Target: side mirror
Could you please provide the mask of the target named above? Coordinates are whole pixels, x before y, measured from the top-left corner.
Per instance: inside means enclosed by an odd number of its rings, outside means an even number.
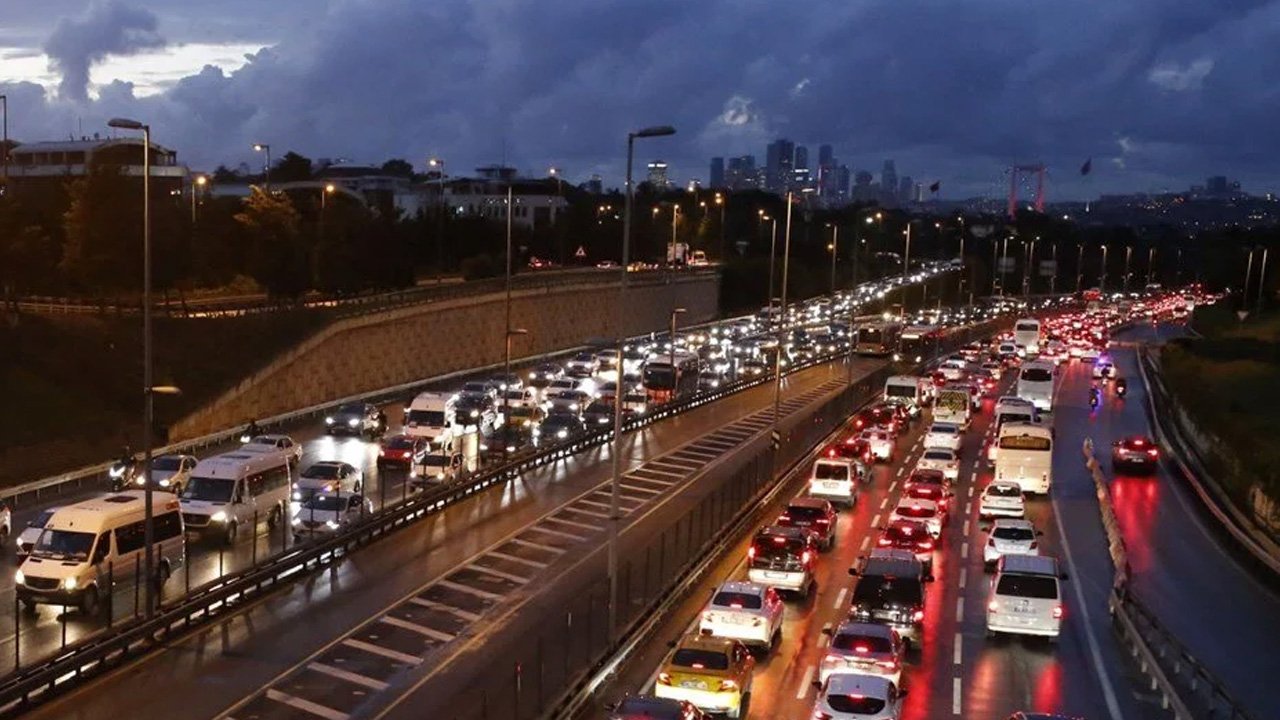
[[[1059,575],[1059,579],[1064,581],[1069,580],[1069,576],[1068,574],[1064,572]]]
[[[924,582],[934,582],[936,577],[931,573],[926,573],[922,578]]]
[[[821,629],[821,633],[828,636],[832,635],[834,631],[830,626],[826,626]]]
[[[850,567],[848,570],[848,574],[854,577],[858,577],[860,573],[858,569],[854,567]]]

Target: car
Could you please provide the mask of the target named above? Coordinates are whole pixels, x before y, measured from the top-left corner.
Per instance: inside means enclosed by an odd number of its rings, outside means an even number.
[[[917,469],[908,476],[903,492],[903,498],[923,499],[932,501],[944,507],[948,507],[950,499],[953,495],[950,482],[941,471],[929,469]]]
[[[373,507],[371,501],[359,494],[344,491],[311,495],[301,503],[292,518],[292,530],[296,541],[316,536],[331,535],[373,513]]]
[[[536,443],[555,443],[585,432],[585,427],[579,416],[574,413],[553,410],[541,422],[534,434]]]
[[[1019,634],[1047,637],[1051,643],[1057,640],[1065,612],[1062,602],[1061,581],[1066,580],[1066,575],[1060,572],[1055,558],[1043,555],[1021,555],[1011,554],[1000,557],[996,567],[996,576],[992,582],[986,611],[986,634],[989,638],[999,634]]]
[[[429,443],[425,438],[417,437],[401,434],[397,434],[383,439],[380,446],[376,465],[378,469],[397,468],[407,470],[419,462],[421,457],[425,454]]]
[[[960,427],[957,423],[941,422],[933,422],[924,436],[923,444],[925,448],[943,448],[952,450],[959,454],[961,447],[962,436]]]
[[[860,479],[867,480],[866,465],[872,462],[868,443],[861,439],[860,435],[854,434],[832,444],[828,447],[825,455],[830,458],[840,458],[854,462]]]
[[[527,376],[529,386],[540,389],[546,388],[553,382],[564,376],[564,369],[560,364],[548,362],[539,364],[529,372]]]
[[[945,507],[931,500],[915,498],[901,498],[890,514],[888,520],[891,523],[897,520],[913,520],[923,522],[926,526],[931,536],[936,539],[941,535],[942,528],[947,522],[947,513]]]
[[[892,462],[895,452],[895,441],[893,435],[886,431],[877,429],[870,429],[862,432],[860,438],[867,443],[867,448],[873,462],[877,460]]]
[[[957,452],[949,448],[933,447],[926,447],[916,465],[916,470],[936,470],[942,472],[945,478],[952,481],[958,480],[959,470],[959,461]]]
[[[1038,539],[1043,533],[1036,530],[1032,523],[1023,519],[1001,518],[994,521],[988,532],[988,538],[984,546],[983,555],[985,566],[993,567],[1002,556],[1012,554],[1039,555]]]
[[[781,527],[796,527],[808,530],[823,550],[830,550],[835,544],[837,537],[838,514],[830,501],[816,497],[798,497],[793,499],[778,517],[776,524]]]
[[[195,456],[184,454],[166,454],[155,457],[152,462],[151,474],[153,487],[164,491],[180,494],[182,489],[190,478],[191,472],[199,462]],[[145,479],[141,473],[134,480],[134,485],[141,490],[145,485]]]
[[[832,637],[826,653],[819,665],[819,682],[824,683],[835,673],[852,673],[884,677],[897,686],[901,685],[902,670],[905,663],[905,645],[896,630],[886,625],[860,622],[844,622],[833,630],[823,630]]]
[[[687,701],[704,711],[724,714],[731,718],[747,717],[755,660],[744,644],[736,640],[692,633],[679,640],[660,668],[654,690],[656,697]]]
[[[310,465],[299,474],[292,487],[292,500],[299,503],[315,494],[329,494],[341,491],[357,493],[363,489],[362,473],[351,464],[339,461],[320,461]]]
[[[62,506],[52,506],[39,511],[29,522],[19,534],[15,542],[15,553],[20,563],[31,551],[41,533],[53,515]]]
[[[539,392],[531,387],[505,389],[501,391],[495,405],[499,412],[505,411],[509,414],[511,410],[519,407],[534,406],[540,404]]]
[[[776,589],[752,582],[731,581],[723,584],[714,592],[699,617],[699,631],[710,636],[734,639],[746,644],[767,650],[778,646],[781,640],[784,603]]]
[[[816,460],[813,466],[808,486],[808,496],[824,499],[840,503],[846,507],[852,507],[857,501],[859,491],[856,483],[866,471],[859,461],[840,456],[834,449],[829,449],[828,453]]]
[[[449,482],[457,478],[464,470],[465,462],[462,454],[452,443],[444,447],[436,447],[424,454],[413,468],[410,474],[410,489],[415,491],[424,490],[430,485]]]
[[[335,435],[342,433],[372,437],[380,434],[386,430],[385,416],[381,412],[378,407],[370,403],[358,402],[340,404],[334,411],[325,416],[325,430],[327,434]]]
[[[766,375],[772,371],[772,365],[756,359],[748,359],[742,363],[740,374],[743,378],[757,378]]]
[[[1112,465],[1115,470],[1137,471],[1146,474],[1154,473],[1157,467],[1160,453],[1157,445],[1151,438],[1141,435],[1134,435],[1115,441],[1112,447]]]
[[[581,390],[555,389],[548,389],[545,397],[549,412],[580,415],[583,411],[592,401],[591,396]]]
[[[876,541],[876,549],[897,550],[910,552],[914,558],[922,564],[926,572],[931,571],[933,556],[939,542],[929,533],[929,529],[922,521],[899,519],[884,526]]]
[[[707,720],[708,716],[688,701],[640,695],[628,695],[616,704],[607,705],[606,709],[610,711],[609,720]],[[613,263],[613,268],[618,265]]]
[[[1006,720],[1086,720],[1077,716],[1071,716],[1054,713],[1046,713],[1022,711],[1017,711],[1010,715]]]
[[[893,627],[907,643],[918,644],[926,614],[926,584],[934,579],[922,562],[900,550],[887,553],[876,551],[847,572],[857,579],[851,593],[849,619],[861,622],[875,622]]]
[[[499,399],[504,391],[513,390],[521,390],[525,389],[525,385],[524,381],[518,373],[510,373],[505,375],[496,375],[487,380],[486,384],[496,389],[498,393]]]
[[[497,426],[498,422],[498,413],[492,396],[487,393],[461,393],[455,403],[456,418],[460,425],[473,425],[482,432]]]
[[[465,383],[458,395],[459,400],[485,398],[494,401],[498,398],[498,387],[495,383],[488,381],[470,381]]]
[[[895,684],[882,677],[855,673],[835,673],[820,685],[813,717],[825,720],[899,720],[906,691],[900,691]]]
[[[302,445],[294,442],[292,438],[286,435],[275,434],[255,435],[246,443],[241,446],[240,450],[262,455],[275,455],[287,460],[290,465],[296,465],[300,462],[303,451]]]
[[[1111,361],[1099,356],[1095,361],[1092,370],[1092,378],[1095,379],[1105,380],[1113,378],[1115,374],[1114,366]]]
[[[1009,481],[993,481],[983,489],[979,503],[979,517],[984,519],[998,517],[1025,518],[1025,502],[1021,487],[1018,483]]]
[[[565,370],[566,374],[572,377],[583,378],[591,377],[600,371],[600,361],[595,353],[585,351],[576,354],[569,360],[565,364]]]
[[[721,372],[714,370],[702,370],[698,376],[698,390],[704,392],[718,389],[726,382],[724,376]]]
[[[748,549],[747,571],[749,581],[770,587],[795,592],[807,598],[815,586],[814,571],[818,553],[816,543],[809,531],[798,528],[772,526],[762,529],[757,533]]]

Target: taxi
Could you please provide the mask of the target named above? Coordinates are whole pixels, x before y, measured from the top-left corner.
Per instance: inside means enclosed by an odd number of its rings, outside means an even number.
[[[687,701],[701,710],[724,714],[731,718],[745,717],[755,660],[744,644],[736,640],[699,634],[688,634],[679,641],[660,669],[654,691],[656,697]]]

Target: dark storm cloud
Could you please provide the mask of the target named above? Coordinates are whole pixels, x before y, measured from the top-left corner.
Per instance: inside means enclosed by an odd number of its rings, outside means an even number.
[[[679,179],[703,175],[710,154],[764,154],[764,144],[780,134],[811,145],[829,141],[849,164],[878,170],[882,158],[895,157],[901,172],[943,181],[948,194],[1000,191],[1002,168],[1013,162],[1047,162],[1054,192],[1072,194],[1181,187],[1214,171],[1236,175],[1253,187],[1276,185],[1280,142],[1270,128],[1280,109],[1280,2],[1203,0],[1049,3],[997,0],[958,2],[828,0],[795,4],[764,0],[537,2],[525,0],[348,0],[321,7],[316,3],[280,3],[298,11],[298,22],[274,28],[281,40],[232,74],[208,67],[159,96],[137,99],[120,83],[76,117],[131,113],[149,118],[161,138],[197,166],[253,160],[247,145],[257,140],[308,154],[370,161],[403,155],[420,164],[428,154],[447,158],[451,174],[503,159],[533,173],[558,164],[574,178],[598,171],[617,183],[626,129],[653,123],[673,123],[677,137],[645,143],[641,158],[667,158]],[[64,86],[81,87],[91,61],[131,42],[110,28],[141,28],[143,43],[155,37],[155,25],[102,22],[77,45],[60,24],[58,48]],[[39,110],[56,121],[26,128],[61,127],[70,111],[54,100]],[[1081,181],[1076,170],[1086,157],[1095,157],[1095,174]]]
[[[128,6],[115,0],[99,0],[91,4],[82,16],[62,18],[43,48],[55,70],[62,75],[58,93],[65,99],[82,102],[87,100],[90,67],[95,63],[112,55],[128,55],[140,51],[164,46],[164,42],[157,32],[157,16],[146,10]]]

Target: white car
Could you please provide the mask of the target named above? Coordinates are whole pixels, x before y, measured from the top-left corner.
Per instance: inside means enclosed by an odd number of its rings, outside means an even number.
[[[27,525],[16,538],[16,554],[20,562],[28,555],[51,517],[61,506],[53,506],[40,511],[32,520],[28,521]]]
[[[362,489],[362,472],[348,463],[339,461],[318,461],[300,472],[292,487],[292,499],[296,502],[300,502],[316,494],[331,494],[339,492],[356,493]]]
[[[725,583],[718,588],[700,615],[699,630],[703,634],[739,640],[747,645],[770,649],[778,645],[781,638],[784,605],[779,593],[773,588],[750,582],[733,581]]]
[[[286,459],[292,466],[300,462],[303,452],[302,445],[294,442],[292,438],[286,435],[270,435],[259,435],[252,438],[239,449],[245,451],[265,455],[277,454]]]
[[[330,535],[372,514],[373,510],[372,502],[361,495],[347,492],[340,492],[331,494],[314,494],[302,502],[292,518],[292,530],[296,540],[301,540],[309,537]]]
[[[925,435],[923,445],[927,448],[938,448],[949,449],[957,453],[960,451],[962,438],[960,425],[954,423],[942,422],[936,422],[931,424]]]
[[[998,481],[991,483],[985,487],[980,497],[979,514],[981,518],[1003,517],[1016,518],[1023,518],[1025,514],[1025,503],[1020,485],[1014,482]]]
[[[568,375],[580,377],[589,377],[596,374],[600,369],[600,362],[595,353],[587,352],[582,352],[577,354],[565,363],[565,368]]]
[[[845,622],[833,631],[823,630],[831,633],[832,639],[819,668],[819,682],[824,683],[835,673],[852,673],[881,676],[887,679],[895,685],[900,685],[905,656],[905,645],[896,630],[886,625],[878,623]]]
[[[881,460],[888,462],[893,460],[895,442],[892,434],[886,431],[872,429],[863,431],[860,436],[862,440],[866,442],[872,461]]]
[[[151,475],[156,488],[179,495],[187,482],[192,471],[198,463],[198,459],[194,456],[181,454],[167,454],[153,458]],[[144,478],[140,473],[134,480],[135,486],[140,489],[144,488],[145,484]]]
[[[948,448],[927,446],[916,465],[917,470],[940,470],[946,479],[953,481],[958,480],[959,468],[959,461],[956,451]]]
[[[1042,533],[1036,530],[1033,524],[1027,520],[1010,518],[1000,518],[994,522],[988,533],[988,538],[983,551],[984,564],[992,567],[1002,556],[1011,554],[1028,555],[1039,555],[1038,538]]]
[[[897,720],[901,718],[902,698],[906,696],[906,691],[899,691],[894,684],[885,678],[871,675],[846,673],[834,673],[822,684],[812,717],[830,720]]]
[[[937,538],[941,535],[941,530],[947,519],[946,511],[944,506],[934,501],[921,498],[902,498],[890,514],[888,520],[890,524],[898,520],[910,520],[924,523],[932,537]]]

